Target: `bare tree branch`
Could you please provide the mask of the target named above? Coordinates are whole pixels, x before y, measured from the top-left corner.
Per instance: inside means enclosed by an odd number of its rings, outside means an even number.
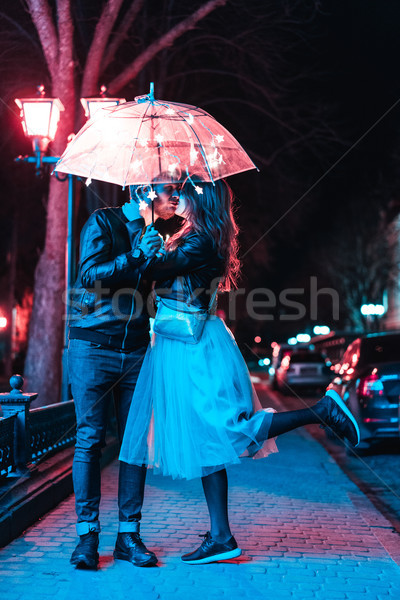
[[[145,51],[140,54],[122,73],[112,80],[108,87],[110,94],[118,93],[121,88],[137,76],[137,75],[150,60],[159,52],[168,46],[172,45],[176,39],[191,29],[195,27],[196,23],[207,16],[207,15],[218,7],[226,4],[228,0],[209,0],[195,12],[175,26],[169,31],[147,47]]]
[[[105,49],[109,39],[111,32],[119,13],[123,0],[108,0],[103,10],[100,18],[96,26],[95,31],[85,65],[81,90],[82,96],[90,95],[94,93],[97,86],[100,72],[100,67]]]
[[[16,21],[4,12],[0,12],[0,19],[3,19],[9,22],[22,36],[27,38],[29,41],[29,43],[33,45],[41,52],[41,48],[36,39],[27,31]]]
[[[26,0],[31,17],[37,30],[43,51],[50,74],[53,80],[56,76],[58,64],[58,41],[56,29],[52,19],[50,7],[47,0]]]
[[[118,30],[115,34],[111,42],[108,46],[105,57],[102,62],[101,69],[103,73],[113,60],[117,51],[120,46],[128,37],[128,33],[130,28],[143,5],[144,0],[134,0],[124,16]]]

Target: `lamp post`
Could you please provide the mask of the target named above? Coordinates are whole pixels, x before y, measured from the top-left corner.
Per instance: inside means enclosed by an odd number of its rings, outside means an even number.
[[[37,87],[38,95],[32,98],[16,98],[15,102],[20,109],[20,115],[23,129],[26,136],[32,140],[33,156],[19,156],[14,160],[28,163],[35,164],[37,177],[41,174],[44,165],[49,165],[57,163],[60,157],[45,156],[50,142],[54,140],[61,114],[64,109],[62,102],[57,98],[46,98],[43,85]],[[70,291],[74,283],[75,275],[74,234],[74,196],[73,175],[69,174],[62,178],[55,172],[56,178],[61,181],[68,181],[68,218],[66,260],[66,307],[62,364],[62,380],[61,397],[62,401],[68,401],[67,349],[68,345],[68,327],[70,307]],[[81,102],[84,108],[87,117],[91,119],[100,107],[111,107],[127,101],[123,98],[109,98],[105,97],[106,87],[102,85],[100,97],[86,98],[81,98]]]
[[[17,162],[35,163],[37,177],[42,173],[43,165],[52,165],[58,161],[60,157],[45,156],[49,145],[54,139],[56,134],[61,112],[65,109],[58,98],[46,98],[44,86],[38,86],[38,96],[31,98],[16,98],[15,102],[20,109],[21,122],[25,135],[32,140],[33,156],[20,156],[16,158]],[[62,178],[56,174],[57,179],[64,181],[68,180],[68,217],[66,251],[66,310],[64,332],[64,339],[62,359],[62,377],[61,398],[62,402],[68,400],[67,358],[69,307],[69,291],[73,285],[75,266],[73,236],[74,214],[74,195],[73,176],[69,174]]]
[[[365,317],[367,325],[372,329],[374,325],[376,330],[380,331],[380,325],[379,318],[383,316],[386,311],[386,307],[382,304],[376,304],[370,303],[368,304],[363,304],[360,309],[361,314]]]

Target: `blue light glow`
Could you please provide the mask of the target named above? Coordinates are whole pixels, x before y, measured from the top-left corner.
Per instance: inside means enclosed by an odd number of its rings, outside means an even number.
[[[306,343],[310,341],[311,337],[309,334],[301,333],[296,336],[297,341],[301,343]]]
[[[322,326],[318,325],[313,328],[313,333],[316,335],[326,335],[330,333],[330,328],[327,326]]]

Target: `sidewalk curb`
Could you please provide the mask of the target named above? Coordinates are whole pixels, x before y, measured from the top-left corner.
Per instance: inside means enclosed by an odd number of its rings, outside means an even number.
[[[40,464],[30,478],[20,478],[16,480],[7,479],[0,488],[0,548],[7,545],[41,517],[56,506],[69,495],[73,493],[72,472],[72,462],[75,448],[71,447],[64,450]],[[118,454],[119,445],[117,439],[113,437],[107,439],[107,445],[104,450],[101,461],[101,468],[103,468],[114,460]]]
[[[394,526],[388,519],[372,502],[361,487],[356,478],[350,477],[342,465],[338,463],[325,445],[306,428],[296,430],[297,434],[312,440],[324,449],[330,460],[344,475],[355,488],[355,492],[349,491],[348,496],[367,526],[371,528],[373,535],[384,548],[394,562],[400,566],[400,535]],[[264,384],[266,393],[281,410],[286,411],[285,407],[276,393]]]

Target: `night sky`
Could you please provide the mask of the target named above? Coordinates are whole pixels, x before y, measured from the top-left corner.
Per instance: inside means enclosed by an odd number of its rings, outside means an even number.
[[[309,287],[310,276],[318,277],[318,287],[335,285],[325,264],[334,256],[337,241],[344,231],[367,231],[383,210],[388,222],[397,215],[399,203],[399,132],[400,104],[390,109],[400,97],[399,59],[400,55],[400,4],[394,0],[338,0],[315,2],[232,0],[178,40],[172,48],[159,55],[122,94],[129,100],[148,91],[149,81],[156,81],[156,97],[202,106],[225,125],[236,136],[261,170],[232,177],[230,182],[237,196],[242,251],[244,257],[243,282],[247,289],[264,286],[278,294],[283,288]],[[49,82],[35,33],[21,2],[7,3],[0,18],[1,84],[1,187],[0,294],[6,292],[9,272],[6,256],[11,247],[12,221],[18,219],[17,300],[33,282],[34,266],[43,243],[47,181],[35,179],[32,168],[14,164],[13,157],[31,150],[23,136],[12,99],[17,95],[33,95],[36,84]],[[157,7],[171,5],[171,24],[202,3],[192,0],[184,3],[148,2],[147,29],[138,23],[103,82],[140,47],[155,39],[167,24]],[[283,339],[311,325],[308,313],[302,322],[282,324],[277,318],[260,325],[242,319],[236,329],[242,342],[259,333],[268,340]],[[76,2],[73,7],[80,24],[76,32],[76,61],[82,61],[95,21],[98,2]],[[330,304],[321,307],[321,320],[330,326]],[[87,216],[87,204],[82,197],[78,227]],[[343,309],[339,326],[346,326],[346,313]],[[262,241],[246,254],[255,241],[264,235]]]

